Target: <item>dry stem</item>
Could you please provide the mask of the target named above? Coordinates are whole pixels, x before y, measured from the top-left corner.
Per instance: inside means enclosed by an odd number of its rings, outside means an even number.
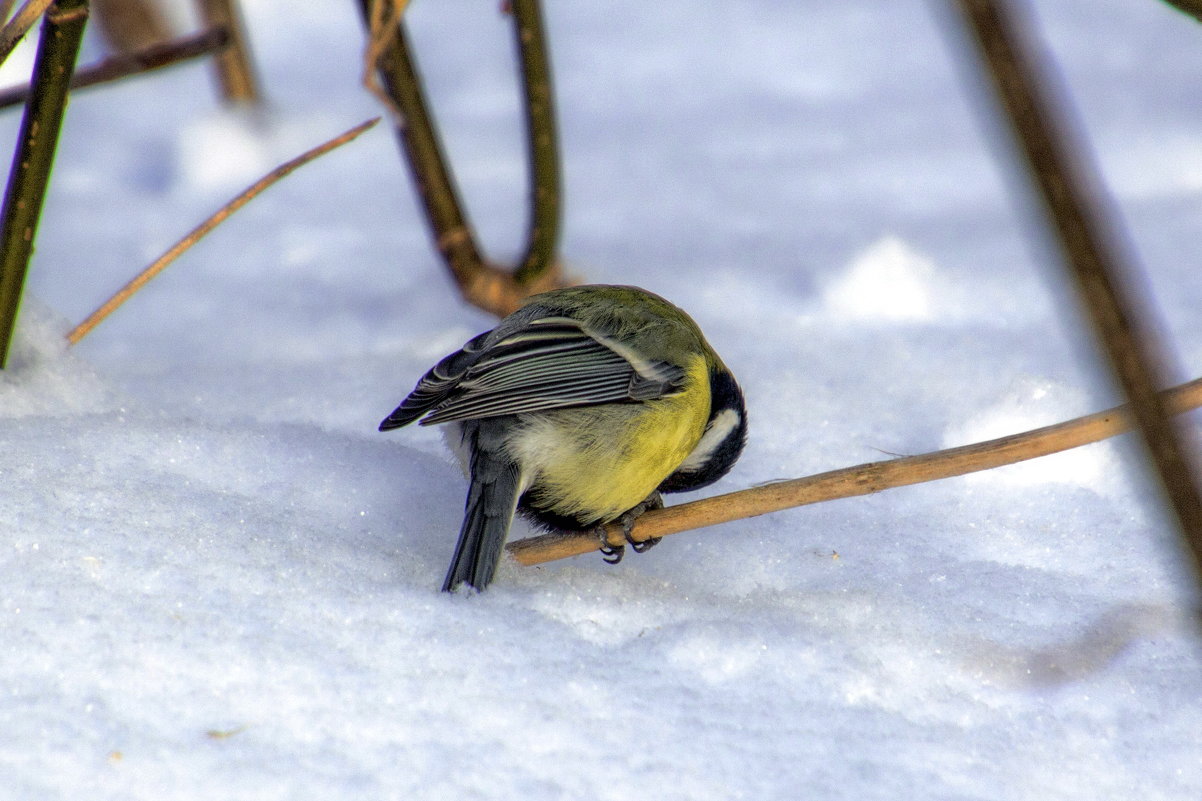
[[[261,93],[240,14],[233,0],[197,0],[198,11],[208,27],[223,27],[229,32],[231,44],[215,58],[214,65],[223,96],[228,103],[257,104],[261,99]]]
[[[54,0],[27,0],[13,17],[0,31],[0,64],[4,61],[36,21]]]
[[[1109,438],[1131,428],[1126,405],[1106,411],[1022,433],[983,442],[925,454],[844,468],[799,479],[782,481],[645,513],[636,520],[630,536],[638,541],[824,501],[869,494],[888,489],[967,474],[1052,454]],[[507,550],[522,565],[532,565],[591,552],[602,546],[598,536],[591,532],[570,532],[536,536],[508,544]],[[1202,377],[1162,393],[1165,405],[1174,415],[1202,407]],[[612,524],[606,528],[607,543],[613,547],[625,542],[620,525]]]
[[[90,66],[78,69],[73,74],[70,85],[72,91],[173,65],[183,61],[220,51],[230,44],[228,30],[219,27],[205,30],[167,42],[158,43],[137,51],[117,54]],[[29,86],[23,84],[0,90],[0,108],[24,102],[30,93]]]
[[[379,117],[360,124],[340,135],[279,166],[234,198],[193,230],[140,273],[68,334],[69,344],[76,344],[104,319],[177,258],[214,228],[267,188],[305,164],[352,140],[379,122]]]
[[[403,120],[402,112],[380,82],[377,66],[381,58],[399,34],[399,25],[403,14],[408,4],[408,0],[378,0],[367,9],[368,45],[365,50],[362,83],[378,100],[387,109],[397,116],[397,120]]]
[[[1011,0],[957,0],[967,25],[975,39],[1032,178],[1043,199],[1049,221],[1058,235],[1067,268],[1089,313],[1094,332],[1125,395],[1155,471],[1194,558],[1195,578],[1202,584],[1202,495],[1199,491],[1199,473],[1157,389],[1164,385],[1166,356],[1146,305],[1136,302],[1139,279],[1134,254],[1127,251],[1119,217],[1109,212],[1099,172],[1060,111],[1069,105],[1045,76],[1051,72],[1042,62],[1024,3]]]

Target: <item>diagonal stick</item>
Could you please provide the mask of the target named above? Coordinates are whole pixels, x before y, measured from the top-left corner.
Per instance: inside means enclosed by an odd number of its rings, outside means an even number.
[[[801,506],[977,472],[1063,451],[1112,437],[1131,428],[1128,409],[1124,406],[1002,438],[924,454],[844,468],[802,478],[778,482],[648,512],[634,522],[631,539],[640,541]],[[600,538],[596,532],[566,532],[535,536],[510,543],[506,548],[521,565],[532,565],[592,552],[602,547]],[[1202,407],[1202,377],[1162,393],[1163,403],[1174,415]],[[621,524],[610,524],[605,530],[606,544],[613,546],[625,544]]]
[[[70,344],[75,345],[104,319],[183,253],[218,225],[263,191],[298,168],[355,138],[378,123],[379,117],[365,122],[279,166],[230,201],[180,240],[134,278],[71,331],[67,337]]]

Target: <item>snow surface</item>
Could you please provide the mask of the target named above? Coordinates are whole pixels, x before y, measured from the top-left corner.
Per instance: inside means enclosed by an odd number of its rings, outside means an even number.
[[[275,164],[378,112],[358,83],[360,28],[351,3],[243,3],[271,108],[246,118],[217,107],[206,67],[195,65],[77,95],[70,108],[10,370],[0,376],[0,733],[0,798],[25,799],[727,799],[1193,799],[1202,797],[1202,648],[1185,612],[1196,600],[1179,547],[1128,439],[979,475],[781,513],[671,538],[614,569],[594,555],[532,569],[505,562],[495,586],[479,597],[438,593],[462,510],[464,482],[435,430],[374,430],[429,365],[491,322],[459,303],[431,249],[391,132],[384,126],[291,177],[240,212],[73,350],[62,345],[64,331],[214,208]],[[955,23],[942,2],[671,2],[548,3],[566,171],[565,256],[589,281],[637,283],[671,298],[694,314],[745,386],[753,432],[744,459],[715,491],[973,441],[1091,412],[1117,402],[1011,160]],[[1185,379],[1202,373],[1198,214],[1202,197],[1202,28],[1153,0],[1047,0],[1039,21],[1147,271],[1146,279]],[[512,257],[523,241],[523,161],[508,23],[493,3],[415,2],[414,34],[471,212],[493,257]],[[0,122],[12,142],[19,113]]]

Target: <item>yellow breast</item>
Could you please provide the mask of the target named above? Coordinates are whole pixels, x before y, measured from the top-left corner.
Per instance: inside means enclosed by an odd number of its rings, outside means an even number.
[[[699,355],[688,368],[683,392],[667,397],[639,404],[610,404],[521,415],[522,422],[509,441],[509,447],[523,467],[534,504],[558,515],[580,520],[583,527],[613,520],[645,499],[684,461],[701,437],[710,411],[708,368]]]

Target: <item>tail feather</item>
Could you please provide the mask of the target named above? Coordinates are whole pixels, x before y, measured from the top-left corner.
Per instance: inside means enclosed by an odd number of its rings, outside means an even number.
[[[470,474],[471,482],[465,507],[465,514],[458,541],[442,590],[450,592],[464,581],[478,590],[484,590],[493,580],[510,527],[519,494],[520,476],[517,465],[498,448],[499,442],[491,442],[488,422],[480,421],[465,432],[465,442],[471,446]]]

